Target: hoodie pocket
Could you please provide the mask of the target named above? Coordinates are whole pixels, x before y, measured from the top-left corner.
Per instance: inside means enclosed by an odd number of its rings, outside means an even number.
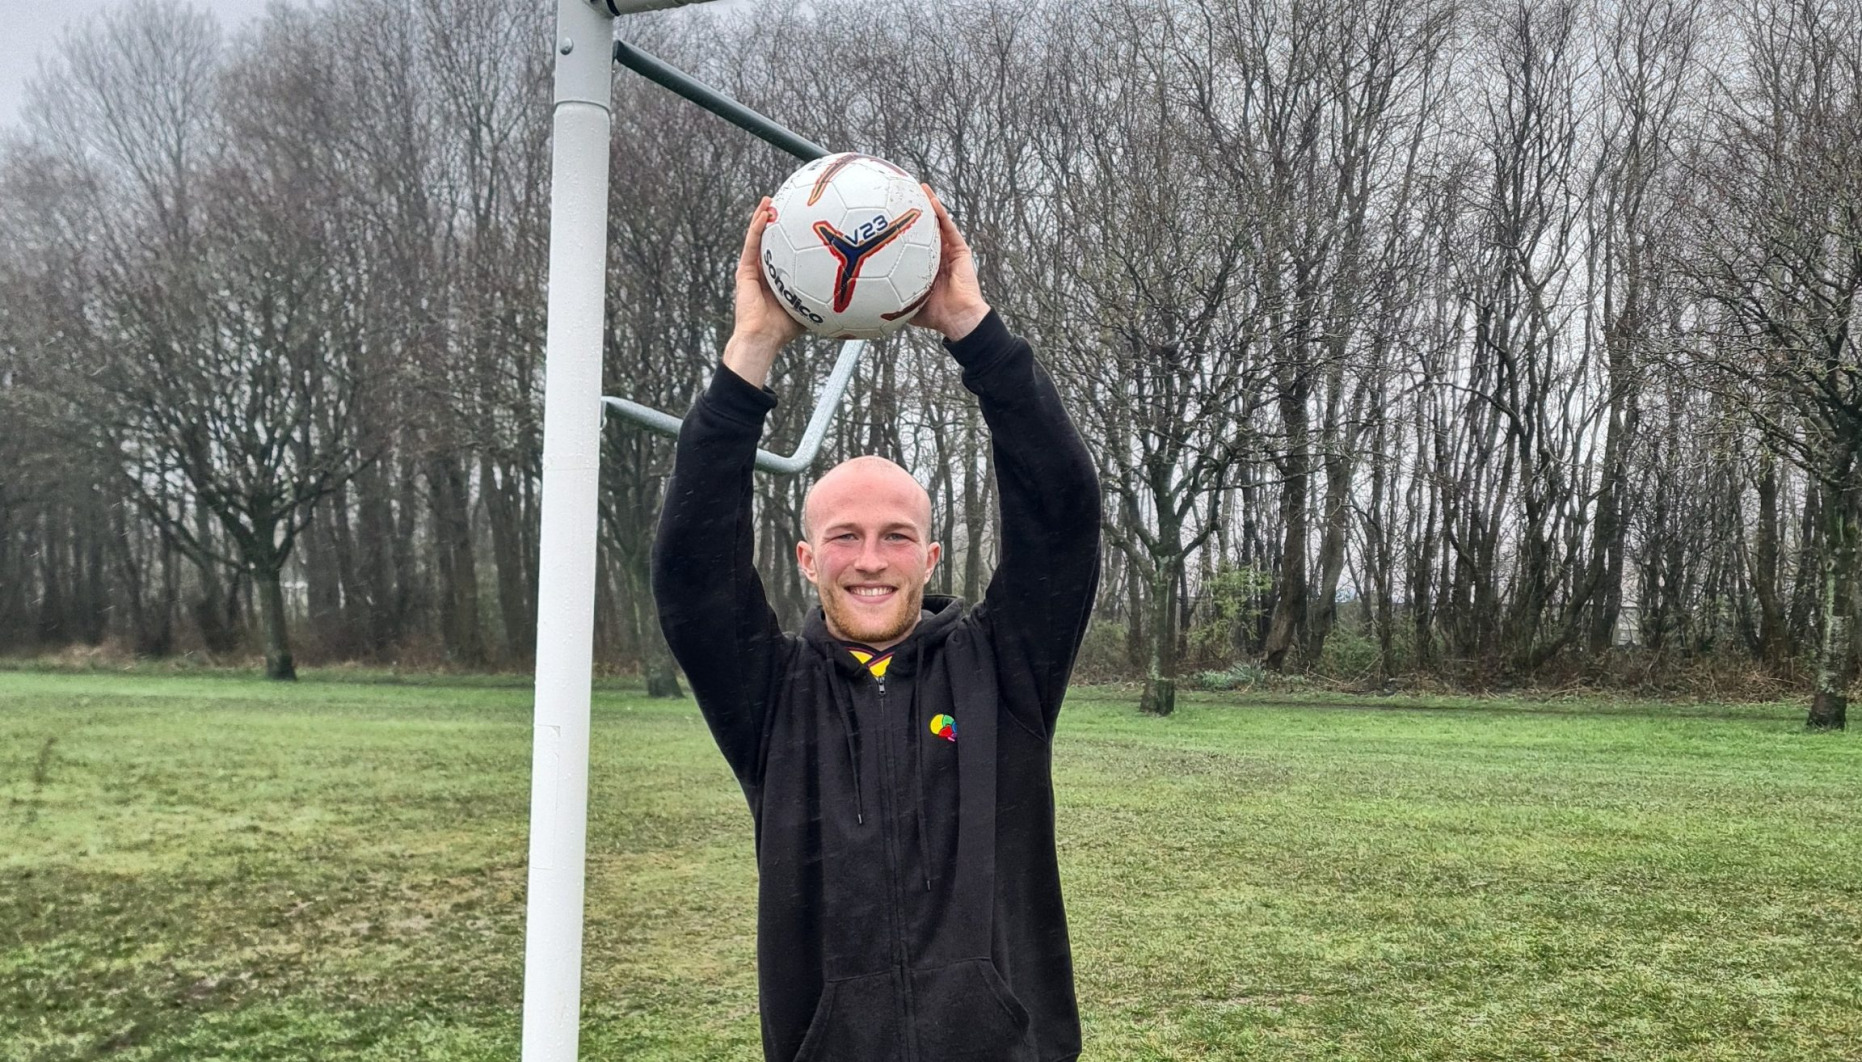
[[[978,958],[931,969],[913,971],[919,1047],[924,1062],[1030,1062],[1036,1059],[1029,1014],[1001,977],[991,961]]]
[[[899,1009],[894,977],[889,971],[827,982],[794,1062],[880,1062],[904,1057],[899,1035]]]

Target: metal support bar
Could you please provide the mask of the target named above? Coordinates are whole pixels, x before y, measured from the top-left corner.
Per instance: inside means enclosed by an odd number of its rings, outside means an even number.
[[[798,135],[661,60],[618,39],[613,44],[613,60],[797,158],[808,162],[831,153],[826,149]],[[794,454],[784,457],[759,448],[754,466],[763,471],[788,475],[799,473],[811,465],[817,457],[829,423],[846,390],[866,345],[864,341],[845,342]],[[682,419],[625,398],[604,395],[602,407],[634,423],[676,438]],[[635,0],[639,3],[666,2],[662,0]]]
[[[857,340],[844,343],[811,415],[795,453],[786,457],[758,448],[754,467],[767,472],[788,475],[799,473],[812,465],[818,455],[830,422],[849,385],[866,346],[866,341]],[[660,433],[676,437],[680,431],[681,419],[629,400],[605,395],[601,401],[605,408],[626,419]]]
[[[804,161],[811,161],[829,154],[828,150],[804,138],[659,59],[617,39],[613,48],[613,60],[718,116],[748,131],[776,147]]]

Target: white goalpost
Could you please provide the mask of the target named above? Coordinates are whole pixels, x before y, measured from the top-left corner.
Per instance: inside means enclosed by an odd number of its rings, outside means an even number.
[[[691,0],[558,0],[555,73],[538,615],[521,1056],[524,1062],[576,1062],[579,1044],[589,728],[596,556],[601,361],[606,251],[614,16],[683,5]]]

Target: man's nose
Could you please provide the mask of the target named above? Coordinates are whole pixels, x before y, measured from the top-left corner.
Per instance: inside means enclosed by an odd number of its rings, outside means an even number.
[[[861,551],[856,561],[856,566],[862,571],[876,572],[886,567],[888,562],[882,551],[878,540],[876,538],[863,540]]]

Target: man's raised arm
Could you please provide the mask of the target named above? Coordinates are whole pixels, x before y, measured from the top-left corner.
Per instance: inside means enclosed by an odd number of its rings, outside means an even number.
[[[985,302],[977,285],[971,250],[935,196],[933,201],[945,239],[939,284],[949,295],[928,320],[931,304],[913,322],[945,333],[946,347],[963,368],[964,385],[977,395],[992,437],[1002,517],[1002,537],[997,566],[978,614],[1002,662],[1004,704],[1024,726],[1045,737],[1051,735],[1079,644],[1084,636],[1098,584],[1101,506],[1098,479],[1090,456],[1065,410],[1051,377],[1035,358],[1029,343],[1013,335]]]
[[[764,386],[777,352],[799,334],[799,327],[777,306],[760,277],[755,256],[769,212],[766,198],[754,214],[736,272],[736,324],[719,369],[684,421],[653,552],[652,579],[662,630],[730,767],[753,802],[759,779],[764,715],[786,646],[753,563],[752,475],[755,452],[766,416],[777,400]]]

